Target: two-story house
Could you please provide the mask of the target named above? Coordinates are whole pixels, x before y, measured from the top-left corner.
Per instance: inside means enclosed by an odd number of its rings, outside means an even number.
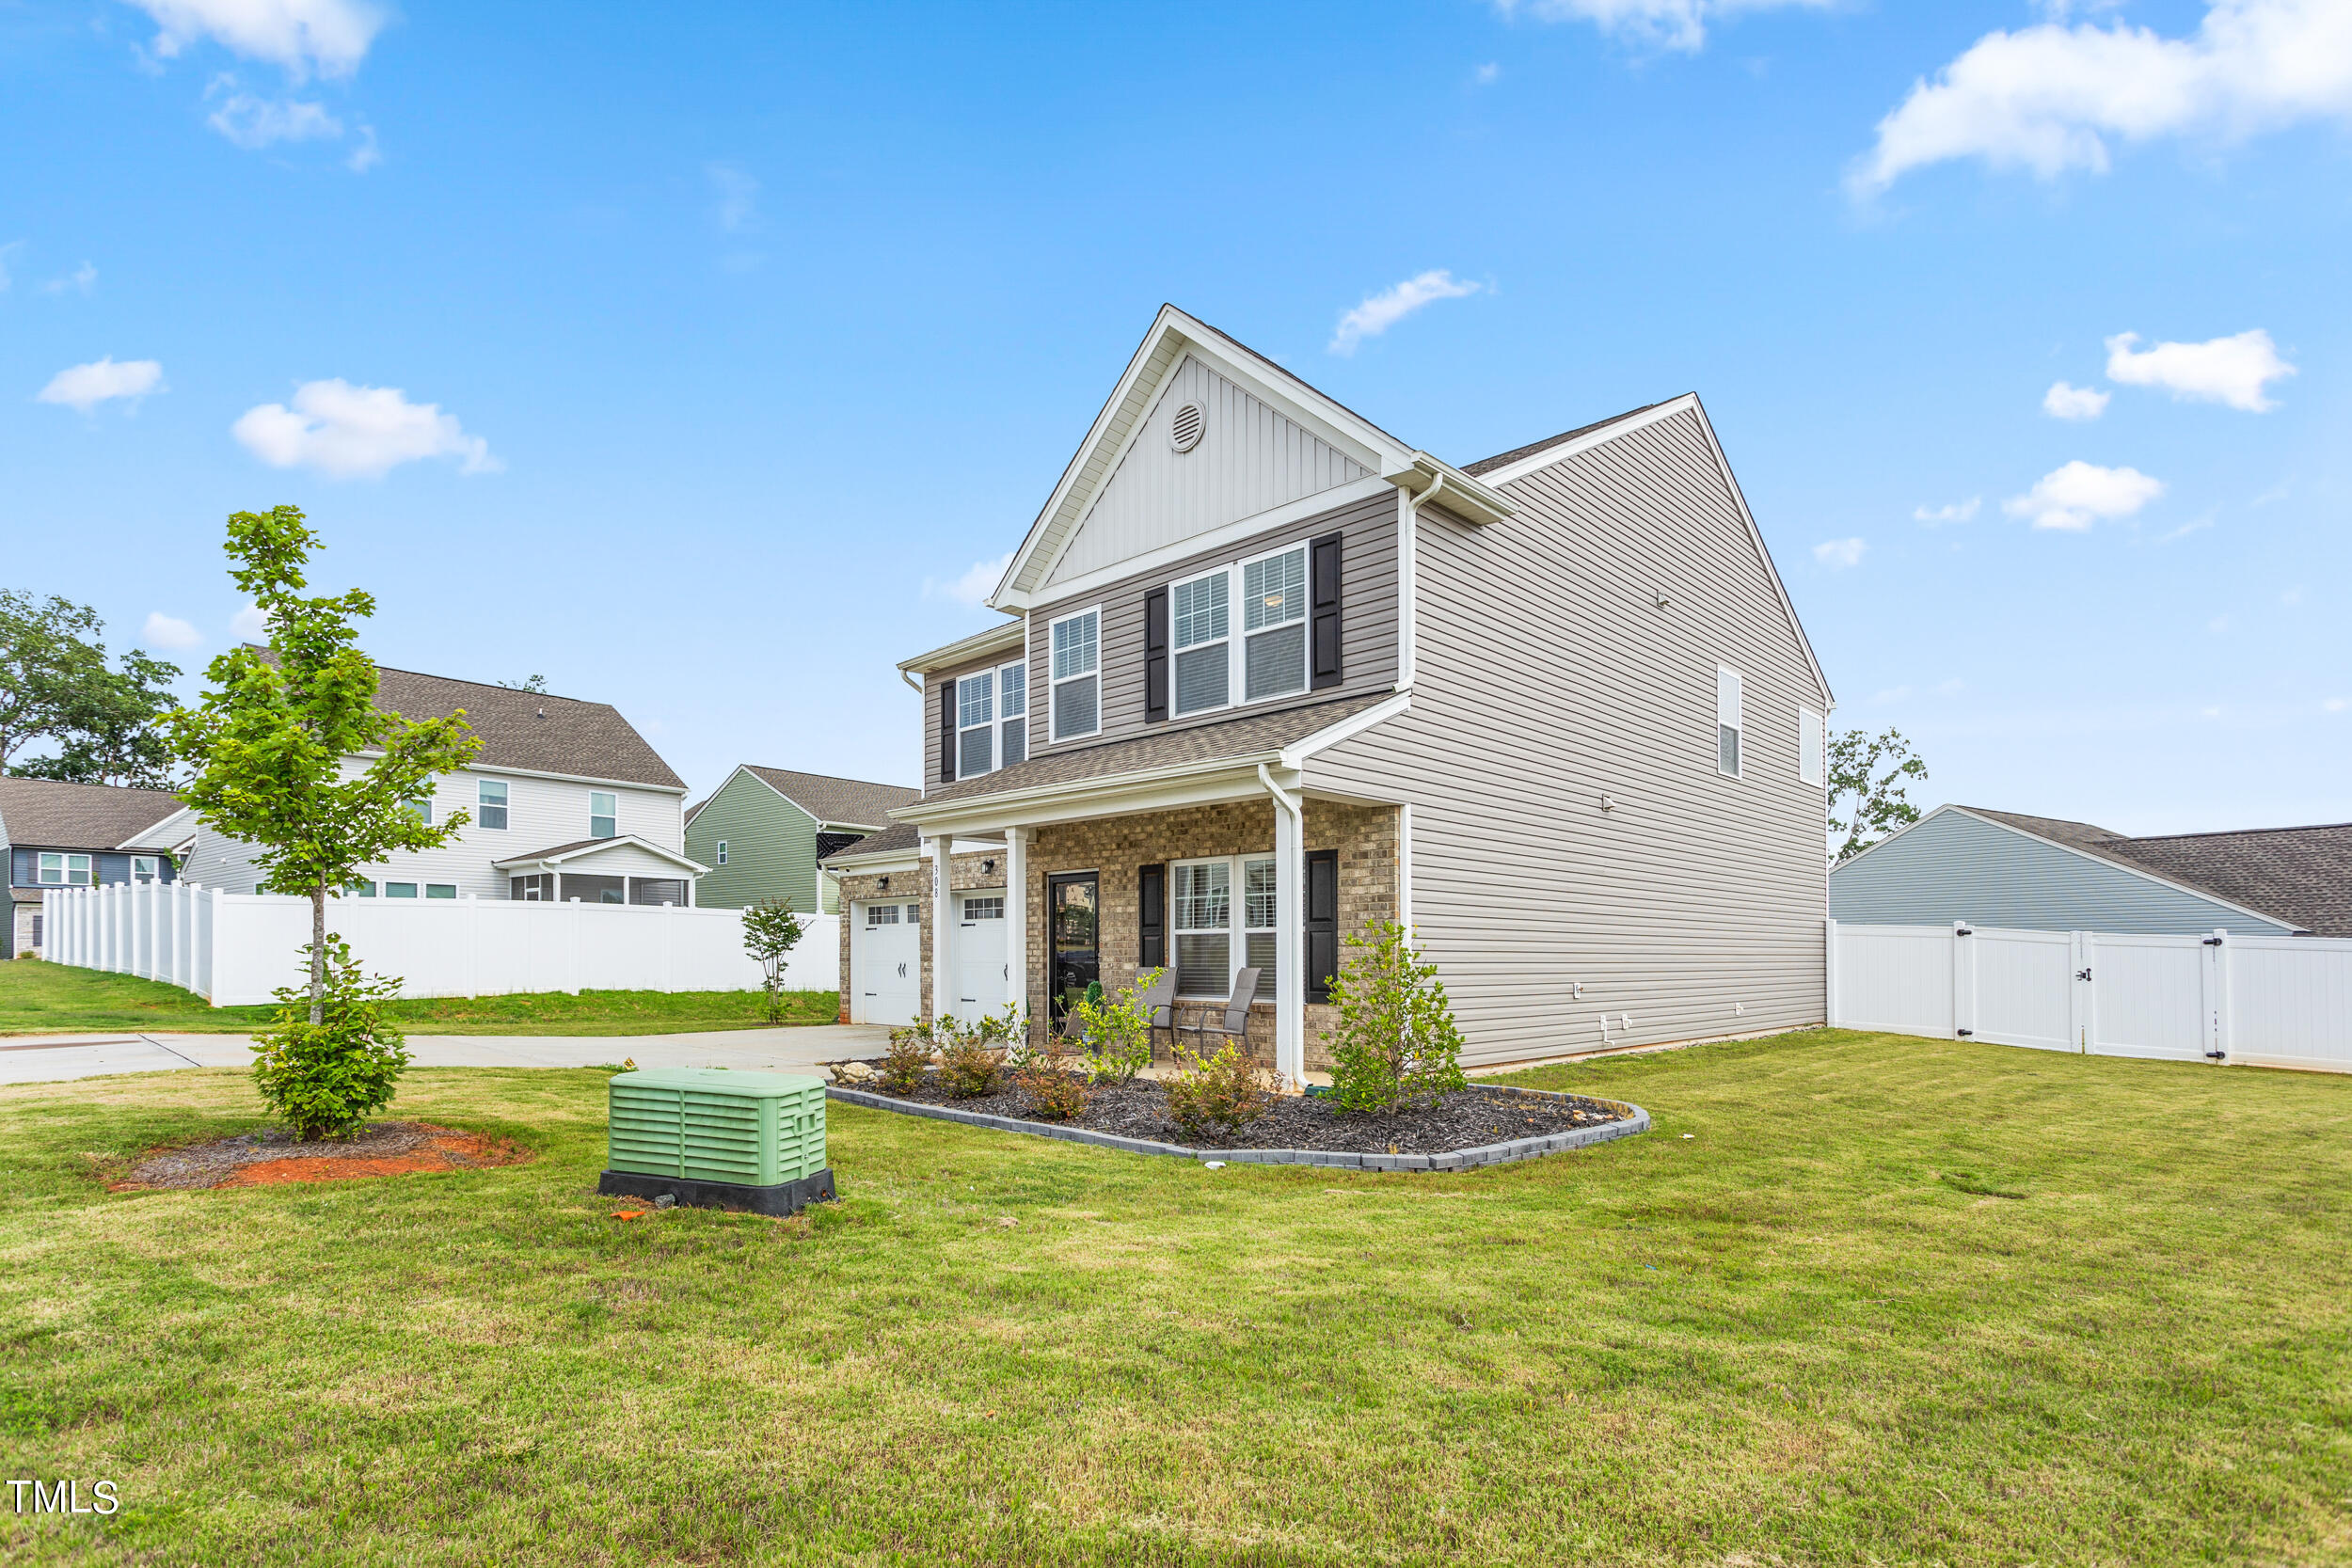
[[[429,821],[445,821],[462,810],[469,819],[452,842],[433,850],[404,852],[366,870],[344,893],[362,897],[501,899],[691,906],[703,867],[684,852],[684,784],[627,720],[609,705],[379,667],[378,707],[421,721],[463,710],[481,745],[467,768],[440,778],[415,808]],[[192,823],[194,840],[182,874],[199,885],[241,893],[259,891],[262,879],[249,845]],[[347,759],[346,772],[358,772],[367,759]]]
[[[1457,467],[1400,440],[1211,326],[1165,307],[1018,548],[990,603],[1009,620],[900,666],[924,688],[926,792],[891,829],[828,859],[844,893],[845,1003],[851,1016],[987,1010],[1018,1001],[1040,1022],[1094,979],[1115,987],[1143,968],[1175,967],[1184,997],[1222,1000],[1245,966],[1261,970],[1251,1035],[1295,1079],[1330,1020],[1325,990],[1350,934],[1390,918],[1408,925],[1447,984],[1471,1062],[1495,1063],[1600,1047],[1781,1030],[1824,1020],[1826,682],[1697,397],[1688,394]]]
[[[743,763],[707,799],[687,810],[686,853],[710,868],[697,887],[697,901],[705,907],[739,908],[777,900],[803,913],[836,913],[837,896],[831,879],[819,873],[821,858],[888,826],[890,810],[920,800],[920,789]]]
[[[6,848],[9,871],[10,918],[0,937],[0,958],[37,955],[43,942],[41,902],[45,890],[174,880],[173,838],[159,829],[181,811],[178,800],[168,792],[0,776],[0,848]]]

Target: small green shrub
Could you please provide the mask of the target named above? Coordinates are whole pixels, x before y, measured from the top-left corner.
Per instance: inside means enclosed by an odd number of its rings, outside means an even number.
[[[1174,1050],[1180,1070],[1164,1085],[1172,1116],[1191,1136],[1203,1136],[1214,1127],[1230,1135],[1263,1117],[1281,1091],[1281,1078],[1271,1069],[1259,1065],[1243,1047],[1228,1037],[1214,1053],[1203,1053],[1180,1045]]]
[[[949,1015],[940,1015],[932,1029],[933,1037],[939,1041],[938,1053],[942,1081],[952,1098],[972,1100],[993,1092],[999,1085],[1004,1073],[1008,1046],[1000,1042],[990,1027],[990,1020],[983,1019],[968,1029]]]
[[[1140,999],[1161,972],[1153,970],[1140,973],[1131,984],[1106,998],[1098,983],[1090,984],[1085,996],[1073,1006],[1071,1014],[1082,1045],[1087,1072],[1091,1082],[1100,1085],[1131,1081],[1151,1060],[1151,1033],[1149,1012]]]
[[[893,1093],[909,1094],[921,1083],[933,1059],[934,1050],[930,1032],[919,1025],[892,1029],[882,1064],[878,1072],[881,1083]]]
[[[1034,1051],[1019,1070],[1016,1079],[1029,1101],[1032,1115],[1049,1121],[1070,1121],[1084,1113],[1089,1095],[1087,1074],[1074,1070],[1066,1056],[1057,1051]]]
[[[323,1022],[309,1023],[310,987],[279,988],[273,993],[280,1006],[275,1022],[254,1037],[255,1085],[265,1104],[303,1141],[356,1135],[367,1118],[393,1101],[398,1078],[411,1059],[403,1047],[404,1036],[384,1017],[384,1006],[400,990],[400,978],[365,976],[342,938],[327,934]],[[310,946],[303,945],[307,972]]]
[[[1443,1094],[1468,1086],[1458,1062],[1461,1039],[1435,965],[1423,962],[1400,924],[1385,921],[1349,938],[1346,944],[1357,952],[1329,985],[1329,999],[1339,1011],[1337,1027],[1326,1037],[1332,1059],[1333,1096],[1342,1111],[1391,1113],[1418,1101],[1434,1105]]]
[[[740,915],[746,953],[762,966],[766,1022],[780,1025],[785,1020],[784,979],[789,953],[804,934],[799,915],[783,900],[771,900],[745,908]]]

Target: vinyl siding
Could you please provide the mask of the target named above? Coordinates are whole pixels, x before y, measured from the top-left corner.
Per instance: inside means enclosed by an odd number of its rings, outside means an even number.
[[[1177,367],[1047,580],[1049,587],[1218,527],[1365,477],[1369,470],[1189,355]],[[1205,416],[1203,436],[1191,451],[1179,453],[1169,442],[1169,423],[1175,409],[1189,402],[1200,404]]]
[[[688,857],[712,868],[697,884],[697,902],[707,907],[739,908],[783,897],[801,912],[816,912],[819,895],[814,847],[819,825],[808,814],[751,773],[738,770],[685,828]],[[729,844],[728,864],[717,864],[716,844],[723,839]]]
[[[1813,1025],[1824,1021],[1825,796],[1798,778],[1798,705],[1826,709],[1826,697],[1695,414],[1686,410],[1506,483],[1519,515],[1481,529],[1424,512],[1419,530],[1418,673],[1411,709],[1310,760],[1307,786],[1411,803],[1410,889],[1416,930],[1448,987],[1471,1060],[1490,1062],[1599,1047],[1605,1011],[1612,1043],[1643,1043]],[[1716,664],[1742,673],[1744,778],[1723,778],[1716,768]]]
[[[2207,933],[2218,928],[2245,934],[2279,934],[2292,927],[2244,914],[2219,903],[1956,810],[1940,810],[1898,836],[1835,869],[1830,878],[1831,912],[1840,921],[1861,924],[1945,925],[1957,921],[2008,928],[2111,932],[2123,934]]]

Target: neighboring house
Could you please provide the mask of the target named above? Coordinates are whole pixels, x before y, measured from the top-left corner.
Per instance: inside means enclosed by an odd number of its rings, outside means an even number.
[[[901,665],[924,683],[925,796],[892,829],[826,859],[842,886],[847,1011],[878,1021],[1024,1004],[1041,1020],[1096,979],[1116,988],[1142,968],[1175,967],[1185,998],[1223,998],[1245,965],[1262,970],[1251,1037],[1295,1076],[1333,1018],[1324,985],[1367,924],[1398,918],[1412,927],[1447,986],[1472,1063],[1816,1024],[1825,1018],[1824,724],[1831,694],[1696,396],[1682,396],[1458,467],[1412,448],[1212,327],[1164,308],[989,600],[1010,620]]]
[[[684,783],[612,705],[380,667],[377,706],[414,720],[443,717],[462,709],[482,745],[467,768],[441,777],[419,811],[437,823],[463,810],[470,819],[452,842],[435,850],[405,852],[366,869],[348,895],[691,905],[702,866],[684,852]],[[183,876],[202,886],[240,893],[258,892],[262,879],[248,845],[193,823],[194,846],[183,863]],[[354,758],[344,768],[355,774],[367,759]]]
[[[819,874],[818,859],[890,825],[890,810],[920,799],[920,789],[744,764],[710,797],[688,810],[685,844],[687,855],[709,868],[697,888],[697,901],[707,907],[739,908],[780,898],[801,912],[835,912],[838,903],[830,879]]]
[[[0,942],[0,958],[36,954],[43,943],[41,899],[46,888],[171,881],[176,876],[169,839],[156,830],[181,811],[178,800],[166,792],[0,776],[0,847],[7,848],[10,886],[10,918]]]
[[[1995,927],[2135,933],[2296,933],[2352,938],[2352,824],[2136,837],[2084,823],[1947,804],[1836,867],[1830,878],[1832,914],[1841,922],[1941,926],[1962,921]]]

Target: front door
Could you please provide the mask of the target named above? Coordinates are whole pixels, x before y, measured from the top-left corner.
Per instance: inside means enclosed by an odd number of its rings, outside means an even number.
[[[1099,927],[1099,876],[1094,872],[1056,875],[1049,879],[1050,988],[1051,1018],[1057,1030],[1073,1002],[1083,998],[1089,986],[1100,978]]]

